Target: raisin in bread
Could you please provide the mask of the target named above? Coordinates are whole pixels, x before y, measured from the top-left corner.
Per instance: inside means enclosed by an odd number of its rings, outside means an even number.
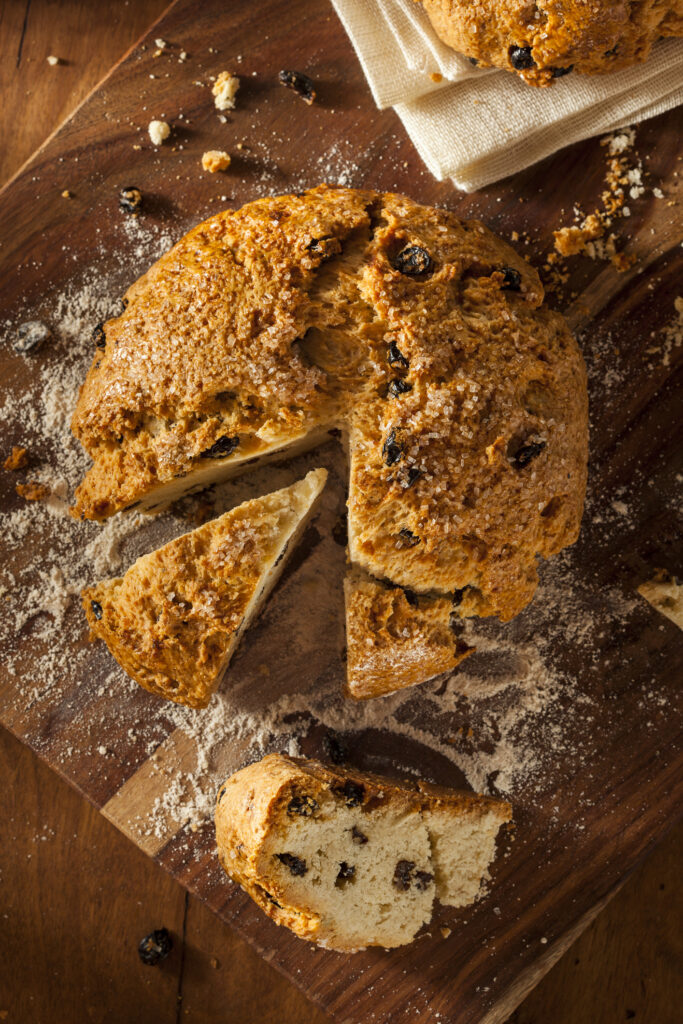
[[[499,800],[422,783],[394,782],[370,774],[329,767],[320,762],[273,754],[233,774],[219,790],[215,820],[218,855],[224,869],[276,923],[286,926],[303,938],[329,948],[349,952],[373,945],[389,948],[410,942],[432,915],[434,900],[459,908],[476,900],[495,854],[495,842],[500,826],[511,819],[511,805]]]
[[[376,580],[359,570],[349,572],[345,580],[347,674],[345,695],[356,700],[364,700],[388,694],[452,670],[475,649],[457,636],[458,623],[457,606],[451,597],[423,596]]]
[[[320,468],[289,487],[249,501],[137,560],[122,578],[103,581],[83,591],[83,604],[92,633],[103,640],[124,670],[144,688],[167,699],[194,707],[205,707],[218,686],[240,638],[260,608],[284,566],[285,555],[293,548],[316,505],[328,474]]]
[[[266,458],[303,449],[342,429],[350,447],[349,545],[352,562],[373,574],[420,593],[468,589],[468,613],[512,618],[530,601],[537,583],[536,558],[553,554],[577,538],[585,490],[587,451],[587,396],[584,363],[564,320],[543,306],[543,290],[536,271],[478,222],[462,222],[447,211],[420,206],[404,196],[321,186],[302,195],[271,197],[217,215],[195,228],[128,290],[126,311],[105,325],[106,347],[97,353],[79,398],[72,427],[95,461],[77,492],[76,515],[100,519],[127,507],[152,508]]]
[[[590,74],[599,74],[627,67],[646,60],[654,42],[662,36],[683,36],[683,2],[679,0],[650,0],[634,3],[629,0],[495,0],[421,0],[436,32],[445,43],[483,67],[496,67],[515,72],[531,86],[548,86],[573,71]]]

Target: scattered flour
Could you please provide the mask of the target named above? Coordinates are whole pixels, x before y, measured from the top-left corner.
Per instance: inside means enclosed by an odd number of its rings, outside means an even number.
[[[174,728],[197,747],[195,763],[188,769],[158,762],[163,786],[141,824],[141,832],[162,836],[168,818],[197,827],[212,815],[216,790],[227,773],[271,750],[310,751],[311,735],[329,730],[355,738],[372,761],[374,737],[383,736],[395,769],[415,773],[427,755],[458,770],[472,788],[525,801],[557,784],[558,764],[567,773],[593,753],[590,723],[594,703],[578,672],[558,662],[558,651],[569,641],[579,650],[581,667],[596,659],[600,637],[628,619],[637,602],[624,599],[616,589],[595,593],[571,550],[542,567],[542,582],[533,605],[511,624],[468,620],[464,637],[478,649],[454,675],[382,699],[358,704],[342,699],[343,595],[344,552],[331,534],[343,508],[346,470],[343,452],[335,442],[284,465],[263,469],[214,489],[210,496],[216,513],[254,495],[290,483],[315,465],[326,465],[332,474],[319,515],[301,546],[310,550],[303,562],[296,554],[258,621],[244,638],[221,690],[206,710],[198,711],[167,703],[144,693],[116,667],[103,645],[88,644],[78,594],[93,580],[122,572],[138,555],[190,528],[192,502],[158,517],[118,516],[101,525],[73,520],[67,510],[89,461],[68,430],[70,417],[93,351],[91,328],[114,308],[123,287],[172,242],[169,236],[128,217],[121,228],[122,257],[116,279],[93,270],[88,277],[47,300],[40,314],[51,325],[54,342],[36,357],[16,356],[31,385],[6,399],[0,410],[6,447],[24,444],[32,457],[31,477],[51,488],[48,502],[23,502],[11,493],[18,473],[2,476],[10,497],[3,515],[0,542],[0,647],[16,715],[30,715],[29,742],[64,764],[75,758],[104,786],[112,765],[128,776],[159,749]],[[350,184],[355,170],[341,152],[331,152],[316,172]],[[1,326],[6,347],[26,310]],[[623,520],[627,507],[613,512],[613,520]]]

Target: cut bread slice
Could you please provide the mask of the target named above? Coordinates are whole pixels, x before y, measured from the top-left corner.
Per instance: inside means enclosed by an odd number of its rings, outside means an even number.
[[[376,580],[361,570],[355,568],[347,576],[345,583],[347,654],[347,676],[345,695],[356,700],[365,700],[388,694],[406,687],[421,683],[453,669],[475,649],[455,635],[452,618],[454,607],[452,598],[423,596]]]
[[[83,591],[82,600],[93,635],[103,639],[114,657],[129,675],[144,688],[163,697],[193,707],[205,707],[218,686],[242,633],[254,618],[283,568],[285,553],[294,546],[314,508],[327,479],[327,471],[318,468],[293,485],[249,501],[137,560],[123,577],[101,582]]]
[[[273,753],[232,775],[219,790],[216,816],[218,856],[224,869],[276,923],[286,926],[302,938],[335,950],[351,952],[370,946],[390,948],[409,943],[432,916],[434,899],[455,907],[469,904],[479,896],[495,853],[496,836],[502,824],[511,820],[511,807],[505,801],[419,782],[402,782]]]

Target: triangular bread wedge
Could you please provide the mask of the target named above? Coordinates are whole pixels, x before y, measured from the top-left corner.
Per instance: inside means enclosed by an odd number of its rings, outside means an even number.
[[[451,624],[454,606],[451,598],[416,595],[409,591],[380,582],[355,568],[345,578],[347,655],[347,676],[345,695],[356,700],[365,700],[385,695],[409,686],[421,683],[453,669],[475,649],[456,636]]]
[[[411,942],[421,927],[431,920],[435,900],[457,908],[471,903],[480,895],[496,850],[496,838],[501,825],[511,820],[511,804],[497,799],[420,782],[388,780],[372,774],[329,766],[317,761],[272,754],[232,775],[219,790],[215,819],[218,855],[224,869],[276,923],[286,926],[300,937],[331,949],[350,952],[369,946],[395,947]]]
[[[143,688],[176,702],[195,707],[205,707],[218,686],[238,642],[280,574],[287,551],[295,545],[327,480],[327,471],[318,468],[293,485],[247,502],[137,560],[123,577],[101,582],[83,591],[83,605],[93,634],[104,640],[115,659]]]

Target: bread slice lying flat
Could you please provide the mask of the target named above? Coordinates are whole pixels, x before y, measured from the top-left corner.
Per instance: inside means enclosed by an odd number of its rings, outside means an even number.
[[[294,485],[249,501],[137,560],[123,577],[101,582],[83,591],[83,605],[93,634],[104,640],[115,659],[143,688],[176,702],[204,708],[220,682],[238,642],[280,574],[287,551],[295,545],[326,482],[327,472],[319,468]]]
[[[454,603],[452,598],[422,596],[376,580],[360,570],[352,570],[345,580],[347,656],[347,678],[345,695],[356,700],[364,700],[384,695],[428,680],[455,667],[475,649],[456,636],[453,626]]]
[[[275,922],[289,928],[300,937],[331,949],[350,952],[369,946],[396,947],[410,942],[432,915],[434,900],[459,908],[476,900],[495,854],[495,840],[501,825],[511,819],[511,805],[500,800],[417,782],[392,782],[374,775],[328,766],[320,762],[273,754],[233,774],[219,790],[215,820],[219,860],[225,870]]]

